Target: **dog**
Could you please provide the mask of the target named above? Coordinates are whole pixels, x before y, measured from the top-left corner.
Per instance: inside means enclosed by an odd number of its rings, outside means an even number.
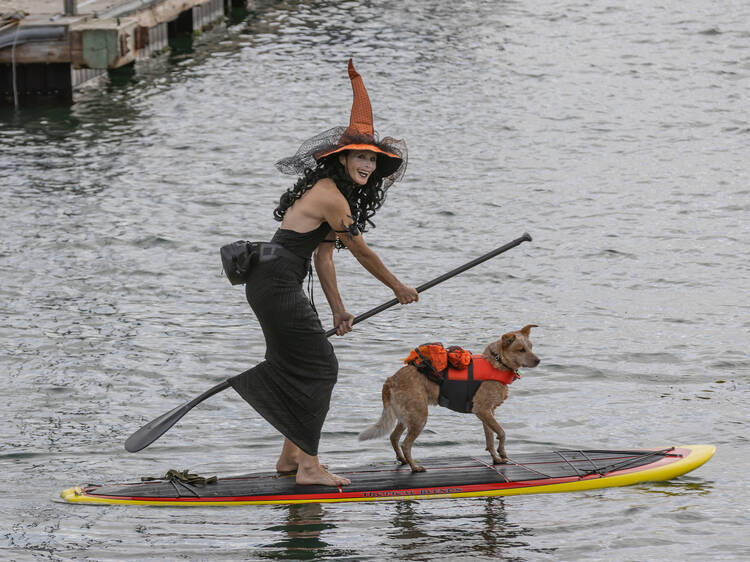
[[[411,453],[413,444],[425,426],[428,415],[428,405],[437,405],[440,394],[440,384],[429,379],[410,363],[386,379],[382,389],[383,411],[379,420],[359,435],[359,441],[385,436],[391,429],[390,440],[398,461],[403,465],[408,464],[413,472],[424,472],[426,468],[415,463]],[[494,410],[505,401],[508,395],[508,385],[496,380],[483,380],[473,398],[471,410],[481,421],[484,429],[486,445],[494,464],[505,464],[508,459],[505,449],[505,432],[494,416]],[[530,324],[517,331],[508,332],[499,339],[487,345],[482,355],[493,368],[514,372],[520,368],[534,368],[541,362],[532,351],[532,345],[529,337],[530,329],[538,326]],[[405,428],[408,433],[400,445],[399,440]],[[498,447],[494,447],[495,434],[498,440]]]

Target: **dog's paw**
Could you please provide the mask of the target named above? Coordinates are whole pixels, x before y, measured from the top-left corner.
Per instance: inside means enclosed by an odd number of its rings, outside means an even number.
[[[413,473],[417,473],[426,472],[426,470],[423,466],[419,465],[413,465],[412,467],[412,471]]]
[[[507,456],[495,457],[493,455],[493,464],[507,464],[508,460]]]

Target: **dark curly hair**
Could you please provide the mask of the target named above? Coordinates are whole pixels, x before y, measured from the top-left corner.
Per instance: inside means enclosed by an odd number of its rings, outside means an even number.
[[[338,159],[339,152],[320,160],[314,169],[307,168],[304,173],[293,186],[285,191],[280,198],[279,204],[273,213],[275,220],[282,221],[287,210],[320,180],[326,178],[332,179],[349,204],[352,213],[351,217],[361,232],[365,232],[368,226],[375,227],[371,219],[385,202],[387,188],[383,188],[383,178],[374,172],[370,177],[365,185],[358,185],[352,180]],[[338,230],[343,229],[345,225],[330,225],[333,229]],[[345,246],[337,239],[336,245],[339,249]]]

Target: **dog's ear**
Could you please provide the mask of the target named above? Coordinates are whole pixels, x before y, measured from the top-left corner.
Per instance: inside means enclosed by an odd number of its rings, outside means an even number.
[[[516,339],[515,335],[511,333],[507,333],[502,336],[501,343],[503,349],[505,349],[509,347],[515,340]]]
[[[524,335],[524,337],[528,338],[529,337],[530,329],[534,328],[539,326],[533,324],[529,324],[529,325],[524,326],[519,332]]]

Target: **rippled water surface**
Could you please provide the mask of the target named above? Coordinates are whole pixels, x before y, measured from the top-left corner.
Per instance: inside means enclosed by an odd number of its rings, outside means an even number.
[[[437,2],[276,2],[239,15],[201,37],[172,44],[172,51],[112,77],[106,87],[80,93],[71,107],[0,108],[0,269],[2,404],[0,431],[0,557],[12,559],[469,559],[547,560],[746,559],[750,556],[747,483],[748,436],[750,195],[750,9],[746,2]],[[208,475],[271,469],[281,438],[231,390],[199,406],[158,442],[135,456],[123,451],[124,438],[146,422],[262,358],[263,336],[241,293],[220,275],[218,246],[238,238],[267,239],[276,227],[270,213],[289,182],[272,165],[310,135],[347,122],[351,96],[345,69],[351,55],[368,86],[380,134],[406,138],[410,148],[407,178],[393,187],[366,240],[398,275],[415,286],[528,231],[535,240],[424,293],[418,304],[381,313],[335,343],[341,369],[320,452],[332,468],[391,458],[387,440],[358,443],[356,434],[380,412],[380,386],[414,344],[437,340],[478,350],[505,331],[534,322],[533,340],[543,363],[516,383],[498,415],[508,434],[509,454],[567,447],[622,448],[710,442],[718,447],[715,457],[699,470],[673,481],[581,493],[470,500],[198,509],[75,506],[57,501],[59,490],[79,483],[121,481],[183,467]],[[483,434],[474,418],[436,408],[414,451],[418,457],[482,454]],[[344,251],[336,256],[341,291],[351,312],[360,313],[392,297]]]

